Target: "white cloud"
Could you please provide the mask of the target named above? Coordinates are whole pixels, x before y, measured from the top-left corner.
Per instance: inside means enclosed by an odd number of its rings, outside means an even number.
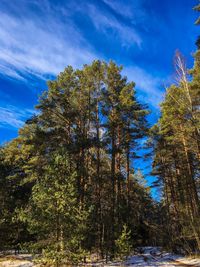
[[[136,31],[133,26],[131,27],[125,25],[120,22],[111,14],[107,14],[103,12],[101,12],[93,5],[88,5],[88,14],[93,22],[97,30],[107,33],[110,29],[120,38],[123,45],[126,46],[135,45],[135,44],[139,47],[141,46],[142,40],[138,33]]]
[[[40,18],[28,13],[31,12],[27,9],[27,14],[24,10],[17,18],[14,14],[0,12],[0,73],[16,79],[23,79],[26,74],[44,75],[47,74],[58,74],[67,65],[72,65],[75,67],[81,66],[82,64],[90,62],[97,57],[89,45],[85,41],[75,27],[66,19],[65,23],[61,22],[61,18],[56,17],[53,11],[46,9],[46,15],[42,9],[42,16]]]
[[[3,60],[1,64],[0,62],[0,74],[7,75],[5,76],[11,77],[18,80],[22,80],[25,81],[25,80],[17,71],[14,66],[9,66],[7,62],[3,62]]]
[[[0,11],[0,74],[5,75],[14,79],[25,80],[29,74],[34,75],[44,78],[46,74],[51,74],[55,75],[62,71],[66,65],[71,65],[75,67],[79,67],[86,63],[89,63],[96,58],[99,58],[88,43],[82,36],[78,29],[74,26],[70,16],[74,11],[69,11],[65,5],[56,10],[45,0],[42,5],[36,0],[31,0],[30,3],[40,11],[38,16],[27,4],[27,2],[22,0],[21,5],[18,6],[9,1],[7,11]],[[111,14],[107,16],[93,5],[84,5],[82,11],[88,13],[96,28],[104,32],[111,28],[120,38],[123,44],[126,45],[136,44],[140,47],[142,40],[135,30],[122,24]]]
[[[144,97],[143,98],[145,102],[150,103],[154,106],[158,108],[161,101],[164,93],[160,89],[164,87],[164,79],[163,79],[157,75],[154,76],[143,69],[136,66],[132,66],[130,67],[124,68],[123,73],[127,76],[129,81],[134,81],[136,84],[136,89],[138,89],[144,93]]]
[[[118,13],[129,18],[131,18],[133,15],[131,8],[130,10],[130,5],[125,4],[127,3],[122,3],[117,0],[102,0],[114,10]]]
[[[14,128],[18,128],[22,127],[27,118],[34,114],[34,110],[26,109],[21,109],[14,106],[8,105],[10,106],[0,106],[0,126],[2,127],[6,127],[6,128],[10,127]]]
[[[94,58],[99,58],[89,44],[83,37],[81,33],[75,26],[71,17],[76,11],[86,13],[98,30],[106,34],[112,32],[115,36],[119,37],[123,45],[136,45],[140,47],[142,43],[142,39],[135,29],[134,24],[133,27],[126,26],[121,22],[111,13],[101,10],[97,6],[82,3],[81,7],[72,5],[73,8],[69,10],[66,6],[52,6],[48,0],[43,0],[42,5],[39,0],[20,0],[18,5],[12,1],[1,0],[0,6],[3,2],[6,8],[0,10],[0,75],[4,75],[24,82],[31,75],[35,75],[43,79],[49,74],[57,75],[61,71],[68,65],[79,67],[86,63],[90,63]],[[158,87],[163,84],[160,78],[156,78],[142,69],[136,66],[125,68],[124,72],[130,79],[136,82],[138,88],[146,94],[149,101],[155,105],[161,100],[161,92]],[[134,9],[128,10],[127,8],[123,9],[125,5],[123,1],[109,0],[103,0],[115,10],[121,11],[122,16],[124,11],[126,16],[135,17]],[[13,120],[13,125],[21,125],[23,121],[18,117],[12,117],[11,113],[7,113]],[[140,9],[139,0],[134,1],[134,7]],[[3,122],[3,117],[2,112],[1,119]],[[6,110],[2,110],[5,114]],[[34,11],[37,7],[37,12]]]
[[[142,7],[143,0],[136,0],[132,1],[128,0],[103,0],[105,4],[106,3],[109,6],[117,13],[132,20],[133,23],[135,23],[144,19],[145,17],[146,19],[146,15]]]

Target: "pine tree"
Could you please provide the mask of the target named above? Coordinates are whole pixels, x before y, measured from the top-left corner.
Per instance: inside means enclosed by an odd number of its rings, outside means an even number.
[[[20,219],[28,223],[29,229],[33,234],[37,233],[37,242],[33,245],[43,252],[44,259],[53,263],[59,264],[63,261],[74,262],[80,261],[84,256],[84,250],[82,249],[83,233],[85,230],[85,221],[87,218],[87,212],[80,209],[77,199],[77,192],[75,186],[75,177],[76,175],[69,163],[68,156],[62,152],[55,152],[50,156],[48,165],[43,168],[44,174],[40,176],[32,190],[32,196],[26,210],[20,212]]]
[[[196,103],[198,100],[198,83],[190,82],[188,77],[188,73],[183,58],[180,53],[176,53],[175,63],[178,85],[173,85],[167,89],[166,97],[161,106],[161,117],[158,124],[155,150],[154,165],[154,171],[162,180],[164,187],[164,193],[165,205],[169,218],[169,232],[172,239],[172,246],[182,246],[187,250],[194,250],[194,247],[199,248],[200,234],[198,225],[199,223],[199,199],[198,195],[197,182],[199,171],[199,154],[198,111]]]
[[[124,223],[131,231],[131,237],[134,241],[134,245],[151,242],[152,225],[154,218],[154,203],[147,188],[139,184],[135,178],[134,161],[138,156],[136,152],[140,147],[139,140],[147,134],[148,126],[146,121],[147,109],[137,101],[133,82],[128,82],[126,77],[121,74],[122,67],[117,66],[114,62],[107,63],[95,60],[91,65],[84,65],[82,69],[76,70],[69,66],[54,80],[48,82],[48,89],[41,97],[37,106],[39,113],[28,120],[23,128],[19,132],[19,136],[4,147],[6,160],[11,168],[5,175],[5,180],[9,176],[11,180],[21,191],[17,204],[12,207],[17,225],[23,226],[29,237],[24,241],[20,236],[19,243],[24,246],[26,241],[36,251],[43,252],[43,257],[56,264],[66,260],[70,262],[79,261],[83,256],[85,251],[97,253],[99,257],[114,257],[116,253],[116,245],[115,240],[120,236]]]
[[[126,225],[123,225],[123,228],[121,234],[117,240],[115,241],[117,250],[117,256],[121,259],[126,259],[130,254],[132,249],[131,242],[131,231],[129,230],[128,229]]]

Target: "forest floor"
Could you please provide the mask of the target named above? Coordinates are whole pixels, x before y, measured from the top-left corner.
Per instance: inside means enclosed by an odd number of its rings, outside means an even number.
[[[134,267],[190,267],[200,267],[200,258],[184,257],[169,253],[161,252],[158,248],[152,247],[147,247],[138,253],[130,257],[124,262],[112,262],[106,263],[102,261],[94,263],[89,263],[81,266],[88,267],[127,267],[125,266]],[[23,255],[21,254],[17,256],[9,256],[0,258],[0,267],[41,267],[33,263],[31,255]]]

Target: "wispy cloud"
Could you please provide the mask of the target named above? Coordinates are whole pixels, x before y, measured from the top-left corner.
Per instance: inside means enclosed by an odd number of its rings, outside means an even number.
[[[10,106],[0,106],[0,127],[1,127],[9,128],[7,127],[17,128],[15,129],[22,127],[27,118],[34,114],[34,110],[28,109],[21,109],[14,106],[8,105]]]
[[[164,78],[160,77],[159,76],[158,74],[154,76],[143,69],[139,67],[135,66],[130,67],[124,68],[123,72],[128,78],[128,80],[133,81],[136,83],[136,88],[139,90],[145,94],[142,96],[144,101],[151,104],[151,105],[156,107],[157,108],[159,107],[159,103],[160,103],[163,97],[164,93],[162,89],[163,87],[164,89]]]
[[[135,24],[138,20],[140,21],[146,18],[146,13],[145,13],[143,8],[142,7],[142,2],[143,4],[144,0],[136,0],[132,1],[126,0],[103,0],[104,4],[105,3],[117,13],[123,16],[124,17],[128,18]]]
[[[54,1],[43,0],[42,3],[38,0],[20,0],[18,5],[12,1],[1,0],[0,5],[1,9],[0,14],[0,74],[23,82],[26,81],[31,82],[32,76],[36,76],[40,79],[45,79],[50,75],[56,75],[68,65],[79,67],[86,63],[89,63],[96,58],[107,59],[106,55],[99,55],[98,51],[98,47],[94,47],[90,44],[90,40],[86,40],[83,36],[83,29],[76,27],[72,17],[77,13],[89,16],[91,22],[99,32],[109,38],[116,37],[121,46],[134,46],[137,50],[142,44],[142,39],[134,24],[137,19],[138,13],[142,17],[141,1],[135,0],[134,4],[128,5],[125,0],[104,0],[104,5],[94,5],[91,1],[81,2],[80,6],[71,1],[61,5],[57,4],[53,6]],[[137,83],[137,87],[146,94],[150,101],[157,104],[161,98],[161,93],[159,89],[161,81],[136,65],[125,69],[125,73],[133,80]],[[3,114],[9,113],[10,119],[13,118],[13,125],[18,126],[22,124],[20,117],[22,114],[18,112],[15,118],[8,110],[2,109],[1,119],[3,122]],[[116,15],[111,10],[127,18],[130,23],[127,24]],[[106,4],[110,8],[105,8]]]
[[[29,8],[21,11],[20,16],[15,16],[15,12],[0,12],[0,73],[16,79],[23,79],[28,74],[39,75],[39,76],[47,74],[58,74],[67,65],[72,65],[76,67],[89,62],[95,58],[96,56],[89,44],[84,40],[79,32],[70,21],[66,18],[64,23],[61,19],[62,16],[59,17],[59,13],[56,13],[50,8],[45,10],[41,9],[39,15],[32,14]],[[14,9],[17,3],[13,3],[12,9]],[[38,4],[38,0],[31,3],[35,3]]]
[[[14,79],[25,81],[24,77],[23,76],[19,74],[18,69],[17,71],[16,66],[8,64],[10,63],[3,61],[0,64],[0,74],[1,74],[5,75]]]
[[[119,37],[121,41],[123,46],[137,45],[139,47],[141,46],[142,40],[139,34],[134,27],[134,25],[130,26],[128,26],[123,23],[110,13],[106,13],[105,11],[101,11],[95,6],[90,4],[89,6],[88,4],[88,14],[93,22],[96,28],[96,29],[109,35],[111,30],[113,36],[114,35]]]
[[[122,2],[121,2],[117,0],[103,0],[103,2],[110,6],[114,11],[120,14],[129,18],[132,18],[133,14],[131,8],[130,10],[130,5],[127,5],[126,1]]]

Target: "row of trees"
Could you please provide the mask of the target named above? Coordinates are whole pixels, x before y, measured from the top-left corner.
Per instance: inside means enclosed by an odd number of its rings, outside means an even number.
[[[162,207],[165,209],[168,238],[171,242],[170,246],[175,247],[182,247],[189,252],[196,248],[200,251],[200,205],[199,201],[200,177],[200,47],[198,38],[197,45],[197,51],[194,56],[195,62],[193,69],[188,72],[184,59],[178,51],[175,56],[176,84],[170,86],[167,90],[165,99],[161,105],[161,117],[157,125],[153,127],[152,132],[155,156],[153,173],[159,176],[158,182],[163,185],[164,202]],[[200,11],[200,4],[195,9]],[[196,24],[200,23],[199,18]]]
[[[48,90],[41,96],[37,108],[39,113],[30,119],[19,132],[19,136],[0,149],[0,248],[4,250],[23,247],[42,254],[42,258],[58,265],[65,261],[74,263],[85,259],[91,253],[101,257],[111,258],[128,254],[132,248],[143,245],[163,245],[173,249],[181,248],[188,252],[200,249],[200,205],[199,201],[200,185],[200,44],[198,39],[194,68],[188,72],[183,57],[177,52],[175,62],[177,82],[167,89],[166,96],[161,106],[161,116],[157,124],[150,129],[147,121],[148,109],[136,100],[135,83],[127,80],[121,73],[122,68],[112,62],[108,63],[97,61],[78,70],[68,67],[53,81],[48,82]],[[145,156],[145,149],[141,154],[141,145],[148,136],[148,144],[153,150],[153,173],[158,178],[155,184],[159,185],[163,193],[160,202],[153,200],[142,173],[134,167],[139,155]],[[200,5],[195,9],[200,10]]]
[[[37,250],[43,250],[45,257],[59,260],[63,258],[73,261],[84,257],[86,251],[95,251],[102,257],[106,256],[114,257],[123,239],[131,233],[132,245],[146,244],[150,242],[155,242],[157,236],[154,218],[156,214],[157,207],[152,199],[148,188],[144,186],[144,179],[141,172],[134,169],[134,160],[138,158],[137,152],[140,148],[140,142],[147,134],[148,127],[146,119],[147,109],[136,100],[134,87],[134,83],[129,83],[126,78],[121,75],[121,68],[112,62],[108,63],[95,61],[90,65],[86,65],[80,70],[75,70],[71,67],[67,67],[55,80],[48,83],[48,89],[41,98],[38,106],[39,114],[28,121],[20,131],[18,137],[4,147],[1,151],[1,165],[3,170],[1,174],[3,200],[2,204],[3,220],[0,233],[7,236],[1,238],[5,247],[28,241],[32,241]],[[7,233],[11,230],[11,235]]]

